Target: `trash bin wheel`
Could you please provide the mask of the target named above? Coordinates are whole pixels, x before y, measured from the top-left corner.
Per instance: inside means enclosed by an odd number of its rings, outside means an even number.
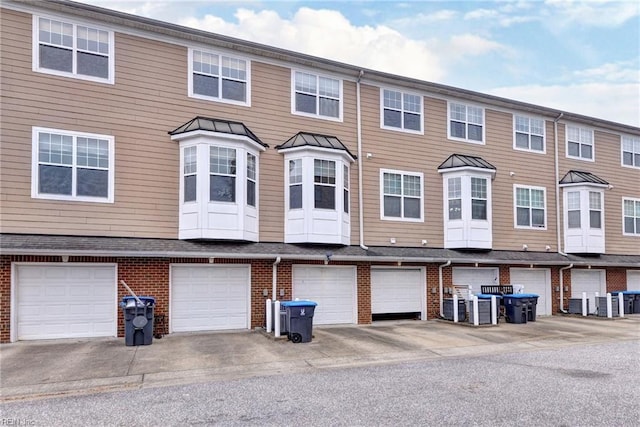
[[[293,343],[298,343],[302,342],[302,335],[297,333],[291,333],[290,336],[291,334],[290,338]]]

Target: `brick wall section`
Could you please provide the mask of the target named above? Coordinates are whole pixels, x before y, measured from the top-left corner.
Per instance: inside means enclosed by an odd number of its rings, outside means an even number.
[[[357,263],[357,320],[358,324],[369,324],[372,322],[371,303],[371,265],[368,263]]]
[[[608,293],[612,292],[627,289],[627,274],[625,268],[609,268],[606,272],[606,289]]]
[[[272,277],[273,271],[272,264],[274,263],[266,260],[253,260],[251,267],[251,320],[250,324],[252,329],[258,327],[266,327],[266,300],[271,298],[272,288]],[[263,294],[266,289],[266,296]]]
[[[439,283],[439,268],[437,264],[428,264],[426,268],[426,285],[427,289],[426,298],[426,303],[427,311],[426,315],[428,320],[437,319],[440,315],[440,306]],[[433,288],[437,289],[435,294],[431,292]]]
[[[9,256],[3,255],[0,258],[0,343],[10,342],[10,329],[11,313],[10,309],[11,305],[11,261]]]

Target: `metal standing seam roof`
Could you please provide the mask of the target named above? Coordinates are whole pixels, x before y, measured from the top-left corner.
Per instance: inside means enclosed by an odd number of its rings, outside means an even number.
[[[180,126],[172,131],[168,132],[172,136],[184,133],[201,130],[229,134],[243,136],[247,137],[264,147],[268,148],[267,144],[262,142],[247,126],[240,122],[198,116],[193,119]]]
[[[491,164],[480,157],[474,156],[465,155],[457,154],[451,154],[437,169],[444,169],[464,167],[472,167],[492,170],[496,171],[496,167]]]
[[[570,170],[560,181],[559,184],[579,184],[583,183],[605,185],[609,185],[609,183],[601,178],[589,172],[578,171],[574,170]]]
[[[337,137],[333,136],[318,134],[303,132],[299,132],[284,143],[274,147],[278,150],[282,150],[306,146],[338,150],[346,152],[353,160],[357,159]]]

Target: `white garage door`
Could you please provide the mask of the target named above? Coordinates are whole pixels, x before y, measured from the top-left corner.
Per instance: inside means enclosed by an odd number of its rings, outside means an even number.
[[[250,283],[251,277],[250,266],[245,265],[231,266],[189,265],[171,265],[171,290],[170,323],[171,331],[176,332],[240,329],[246,329],[250,327]]]
[[[627,270],[627,290],[635,290],[640,291],[640,270]]]
[[[550,271],[549,269],[530,269],[510,268],[510,276],[511,284],[524,286],[524,292],[539,295],[536,308],[536,315],[552,315],[552,301]]]
[[[307,299],[317,302],[318,305],[315,310],[313,324],[333,324],[356,323],[356,267],[316,266],[299,266],[293,265],[292,274],[293,298]]]
[[[472,293],[480,293],[482,285],[498,285],[498,268],[486,268],[480,267],[476,268],[458,267],[454,267],[452,271],[453,286],[465,286],[472,285]]]
[[[589,312],[592,313],[596,312],[595,297],[596,291],[601,296],[606,296],[605,270],[587,270],[573,269],[571,272],[571,298],[582,298],[582,293],[586,291],[589,302]]]
[[[417,268],[412,269],[400,268],[372,268],[371,273],[371,286],[372,314],[405,313],[421,313],[421,318],[425,320],[425,275],[424,270]]]
[[[116,265],[16,265],[16,276],[17,340],[25,340],[117,336],[117,316],[118,308],[117,301]]]

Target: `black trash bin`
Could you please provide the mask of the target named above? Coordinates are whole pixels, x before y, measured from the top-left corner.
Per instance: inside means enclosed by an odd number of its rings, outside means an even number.
[[[125,345],[130,346],[148,345],[152,344],[154,316],[155,298],[142,296],[137,298],[141,301],[139,303],[134,296],[124,296],[121,305],[123,310],[125,329]]]
[[[527,323],[528,315],[527,316],[528,301],[528,297],[522,297],[523,294],[512,294],[508,295],[504,295],[505,318],[508,323],[515,323],[519,324],[523,323]]]
[[[288,301],[281,304],[284,306],[286,313],[286,329],[288,332],[288,338],[294,343],[299,343],[310,342],[312,339],[312,331],[314,310],[318,303],[311,301]]]
[[[640,291],[632,290],[627,290],[623,291],[618,291],[612,292],[612,296],[618,296],[619,293],[623,293],[624,311],[625,314],[640,314]]]
[[[540,295],[534,294],[520,294],[526,302],[527,321],[536,321],[537,311],[537,302]]]

